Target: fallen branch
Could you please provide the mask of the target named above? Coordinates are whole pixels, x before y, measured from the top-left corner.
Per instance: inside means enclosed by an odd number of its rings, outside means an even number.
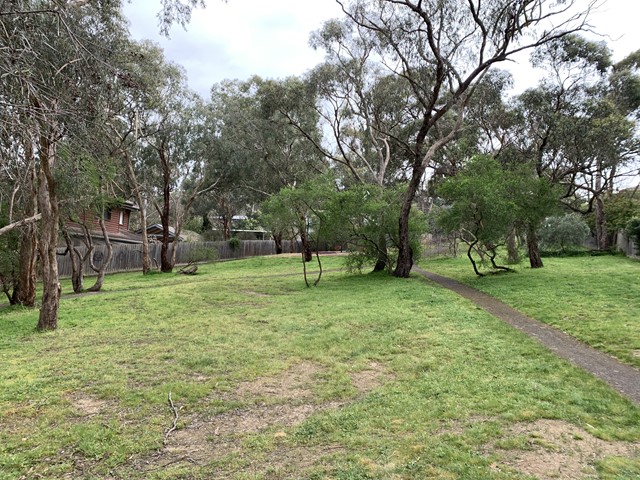
[[[179,410],[176,408],[172,400],[171,391],[168,394],[168,400],[169,406],[173,414],[173,423],[171,427],[166,431],[164,435],[164,439],[163,443],[166,445],[168,438],[171,433],[177,429],[178,413]]]

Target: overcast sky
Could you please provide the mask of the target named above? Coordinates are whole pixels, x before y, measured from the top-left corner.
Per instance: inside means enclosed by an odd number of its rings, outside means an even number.
[[[179,25],[171,29],[171,39],[159,36],[156,14],[159,9],[159,0],[134,0],[126,6],[125,12],[131,23],[130,28],[133,37],[150,39],[163,46],[166,58],[186,68],[190,86],[207,99],[212,85],[224,79],[245,79],[255,74],[268,78],[280,78],[304,73],[322,60],[322,53],[313,51],[308,45],[309,32],[319,28],[325,20],[342,15],[336,0],[228,0],[227,4],[219,0],[207,0],[207,9],[195,11],[186,32]],[[640,2],[625,0],[608,0],[591,19],[591,23],[599,33],[606,35],[605,39],[614,52],[615,61],[640,48],[640,30],[637,25],[640,14]],[[520,66],[515,69],[516,89],[520,90],[534,84],[535,78],[527,67],[527,56],[519,60]]]

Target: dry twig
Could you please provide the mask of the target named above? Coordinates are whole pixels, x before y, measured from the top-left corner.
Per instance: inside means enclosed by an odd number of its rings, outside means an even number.
[[[173,414],[173,423],[171,427],[165,432],[164,439],[163,443],[166,445],[168,438],[171,433],[177,429],[178,413],[179,409],[176,408],[172,400],[171,391],[168,394],[168,400],[169,406]]]

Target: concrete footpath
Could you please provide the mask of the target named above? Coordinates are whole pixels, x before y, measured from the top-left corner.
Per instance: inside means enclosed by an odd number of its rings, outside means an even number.
[[[583,343],[558,329],[528,317],[497,299],[452,279],[429,272],[419,267],[414,266],[413,271],[466,298],[493,315],[527,334],[545,346],[559,356],[594,375],[635,403],[640,405],[640,370],[622,363],[618,360]]]

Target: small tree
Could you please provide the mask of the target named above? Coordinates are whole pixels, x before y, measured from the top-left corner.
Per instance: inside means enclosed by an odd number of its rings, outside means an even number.
[[[580,214],[575,213],[572,213],[561,216],[554,216],[546,218],[538,232],[539,237],[545,249],[557,249],[564,253],[567,247],[577,247],[583,245],[585,241],[590,235],[590,228]]]
[[[476,156],[457,175],[446,180],[437,188],[437,194],[449,203],[449,208],[443,208],[437,223],[447,232],[457,231],[460,237],[468,246],[467,255],[477,275],[482,276],[473,257],[474,251],[482,257],[487,253],[493,267],[500,270],[508,270],[508,268],[496,265],[495,260],[497,246],[502,243],[515,221],[518,209],[511,192],[512,177],[494,158],[486,156]]]
[[[626,235],[635,243],[636,249],[640,251],[640,218],[632,218],[627,224],[625,230]]]

